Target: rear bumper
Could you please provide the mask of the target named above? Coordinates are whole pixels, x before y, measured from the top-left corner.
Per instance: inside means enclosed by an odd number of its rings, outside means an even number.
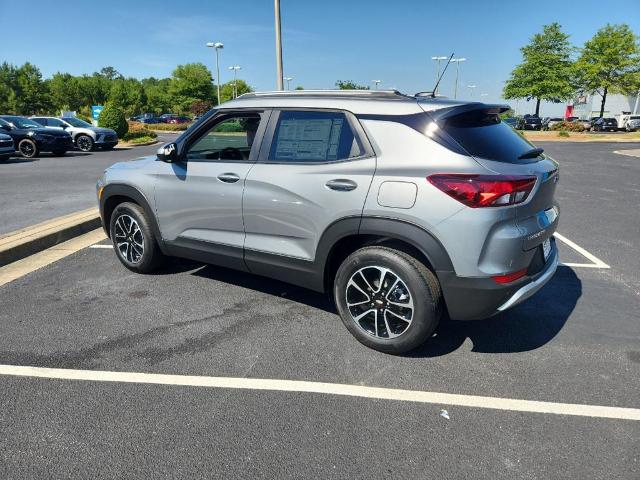
[[[551,239],[552,250],[543,268],[534,275],[529,275],[509,284],[499,284],[490,278],[482,278],[460,277],[451,272],[437,272],[440,281],[450,317],[456,320],[473,320],[487,318],[510,308],[531,297],[547,283],[553,276],[559,263],[559,258],[555,240]]]

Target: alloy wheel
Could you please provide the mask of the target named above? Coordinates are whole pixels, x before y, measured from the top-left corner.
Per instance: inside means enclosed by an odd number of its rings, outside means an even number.
[[[93,141],[87,136],[83,135],[78,138],[76,142],[77,146],[81,151],[86,152],[91,151],[91,150],[93,146]]]
[[[139,263],[144,255],[144,236],[136,220],[128,214],[122,214],[116,220],[114,226],[114,241],[119,252],[124,259],[133,264]]]
[[[351,277],[347,285],[345,298],[348,311],[356,325],[368,334],[378,338],[388,339],[398,337],[407,331],[413,319],[414,311],[413,299],[405,281],[397,274],[388,268],[377,266],[367,266],[356,271]]]
[[[19,149],[21,154],[25,157],[30,158],[34,156],[35,154],[35,149],[36,151],[34,144],[30,141],[24,141],[19,144]]]

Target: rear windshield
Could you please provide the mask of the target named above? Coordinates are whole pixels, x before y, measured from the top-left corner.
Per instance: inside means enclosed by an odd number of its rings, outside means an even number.
[[[505,123],[501,122],[498,115],[488,113],[484,110],[475,110],[446,118],[440,126],[449,135],[472,156],[492,160],[509,163],[529,163],[531,159],[519,160],[518,157],[535,147]]]

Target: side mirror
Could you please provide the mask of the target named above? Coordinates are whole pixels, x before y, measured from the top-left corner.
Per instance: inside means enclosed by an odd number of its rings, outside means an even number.
[[[177,159],[178,155],[177,154],[177,145],[174,143],[170,143],[160,147],[157,151],[157,159],[169,163],[174,163]]]

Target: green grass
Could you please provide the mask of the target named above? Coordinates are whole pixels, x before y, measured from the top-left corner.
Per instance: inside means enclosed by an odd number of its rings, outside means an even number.
[[[141,136],[127,140],[125,139],[128,143],[134,144],[138,144],[150,142],[154,141],[155,139],[154,137],[147,135],[143,136]]]

